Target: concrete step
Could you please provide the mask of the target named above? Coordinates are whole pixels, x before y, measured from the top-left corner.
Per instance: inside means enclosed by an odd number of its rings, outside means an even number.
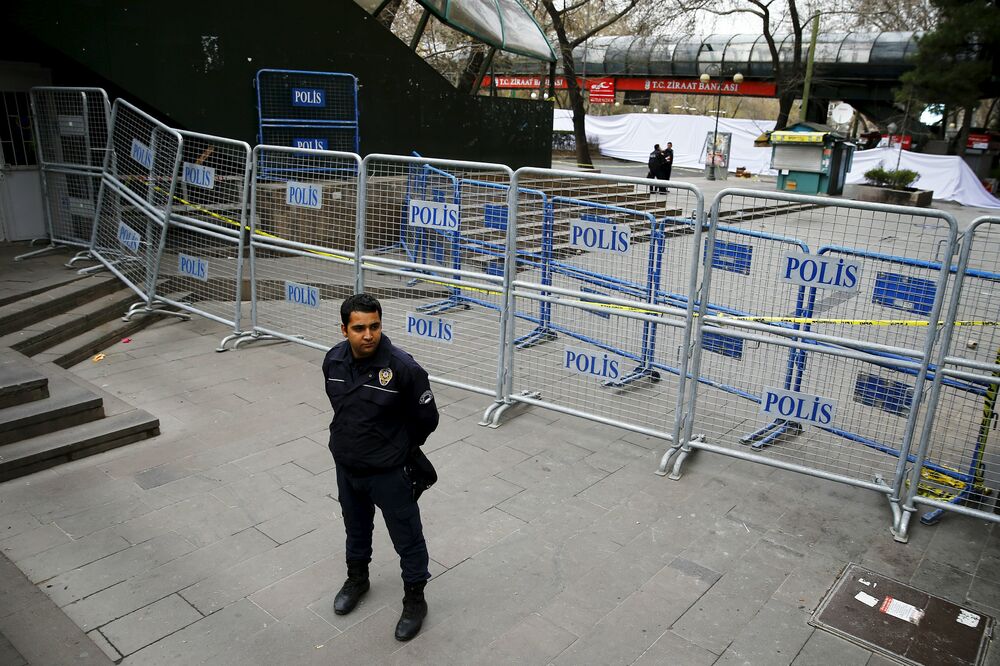
[[[0,297],[0,308],[11,303],[37,295],[61,285],[65,285],[86,278],[73,270],[46,275],[31,275],[27,282],[21,282],[16,289],[7,290]],[[69,255],[61,254],[59,261],[64,263]],[[34,262],[35,258],[27,261]]]
[[[138,314],[127,323],[118,318],[108,321],[60,343],[32,357],[43,362],[50,362],[62,368],[69,368],[91,357],[123,339],[132,335],[161,319],[165,315],[153,314]]]
[[[140,299],[131,289],[124,286],[119,290],[33,325],[31,329],[19,332],[21,339],[11,344],[11,348],[28,356],[33,356],[84,333],[100,325],[122,316],[131,304]],[[19,334],[15,333],[4,337],[9,338]],[[0,344],[4,344],[7,339],[0,339]]]
[[[0,337],[22,329],[100,297],[117,291],[121,284],[115,276],[89,276],[4,305],[0,309]]]
[[[159,420],[141,409],[132,409],[123,413],[47,434],[34,437],[0,447],[0,483],[44,469],[155,436],[159,434]]]
[[[49,383],[49,397],[0,410],[0,446],[45,434],[98,419],[104,417],[103,398],[86,389],[70,382]]]
[[[0,409],[11,407],[43,399],[49,397],[48,384],[48,378],[33,368],[22,362],[23,356],[8,350],[1,350],[0,355]]]

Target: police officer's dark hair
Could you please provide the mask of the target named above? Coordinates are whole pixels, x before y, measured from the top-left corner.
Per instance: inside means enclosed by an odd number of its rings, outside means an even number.
[[[381,320],[382,314],[382,308],[378,300],[366,293],[362,293],[353,295],[344,300],[341,306],[340,310],[342,322],[345,326],[349,323],[351,313],[356,311],[368,313],[377,312]]]

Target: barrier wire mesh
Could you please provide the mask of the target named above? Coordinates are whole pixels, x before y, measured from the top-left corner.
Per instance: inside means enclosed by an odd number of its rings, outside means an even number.
[[[983,217],[974,221],[964,234],[962,256],[959,263],[957,292],[945,319],[956,323],[950,334],[944,360],[935,359],[933,398],[927,408],[920,453],[908,479],[907,506],[912,507],[914,501],[930,505],[932,509],[921,517],[922,523],[935,523],[945,510],[959,510],[992,521],[1000,520],[993,507],[1000,484],[1000,447],[996,439],[996,399],[1000,383],[1000,331],[995,317],[1000,311],[1000,217]]]
[[[697,335],[694,430],[725,450],[755,451],[750,458],[889,492],[898,491],[902,455],[908,451],[916,418],[914,407],[925,386],[923,380],[939,324],[938,319],[955,242],[955,222],[945,214],[919,209],[827,201],[819,198],[724,189],[715,200],[711,231],[701,252],[709,286],[702,296],[705,317]]]
[[[426,368],[432,380],[493,396],[497,393],[501,349],[503,296],[502,287],[510,170],[500,165],[375,155],[365,158],[365,205],[362,276],[365,291],[381,299],[385,332],[397,345],[406,349]]]
[[[249,289],[243,290],[243,232],[250,229],[246,219],[251,164],[249,146],[243,142],[180,130],[183,141],[183,150],[160,269],[160,280],[155,297],[161,301],[210,318],[230,326],[239,334],[243,315],[243,296],[249,297]]]
[[[253,290],[252,312],[253,330],[258,334],[271,335],[325,350],[341,340],[339,307],[342,299],[355,292],[354,249],[360,158],[353,154],[258,145],[253,152],[253,185],[250,248],[251,277]]]
[[[108,146],[110,107],[106,92],[97,88],[73,88],[35,87],[30,92],[33,123],[36,133],[47,221],[52,243],[88,247],[92,238],[102,171]]]
[[[514,337],[506,398],[669,438],[674,436],[677,404],[682,391],[681,370],[685,350],[684,337],[691,262],[689,235],[695,230],[684,218],[700,212],[700,198],[694,189],[675,188],[666,196],[648,192],[649,184],[640,181],[531,169],[518,171],[517,266],[512,298]],[[675,285],[682,296],[668,299],[669,285]],[[662,260],[668,253],[679,262],[670,266]]]
[[[112,109],[110,154],[108,160],[108,169],[102,178],[98,207],[91,244],[91,251],[100,261],[134,290],[149,304],[154,293],[164,226],[173,202],[174,187],[180,163],[183,141],[179,133],[162,124],[122,99],[117,99]]]

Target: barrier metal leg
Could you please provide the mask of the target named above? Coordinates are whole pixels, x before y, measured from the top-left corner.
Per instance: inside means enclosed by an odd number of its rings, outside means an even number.
[[[493,412],[505,404],[502,400],[496,400],[488,406],[484,412],[482,417],[478,424],[485,427],[490,425],[492,421]]]
[[[515,339],[515,348],[520,350],[530,348],[548,342],[554,341],[558,338],[558,334],[550,328],[540,325],[528,333]]]
[[[907,543],[909,539],[908,529],[913,510],[903,507],[900,512],[900,517],[897,523],[891,531],[896,542],[903,543]]]
[[[908,540],[908,536],[905,531],[906,529],[905,525],[909,520],[908,514],[905,513],[898,499],[894,499],[891,495],[892,486],[886,482],[883,476],[880,473],[873,478],[874,482],[890,491],[887,495],[892,516],[892,523],[890,529],[895,541],[905,544]]]
[[[523,407],[526,403],[514,401],[495,404],[492,410],[487,410],[491,412],[490,422],[486,426],[494,429],[500,427],[503,414],[512,409],[519,407]],[[535,399],[539,399],[542,394],[538,391],[525,390],[518,395]]]
[[[784,419],[777,419],[754,432],[740,438],[739,442],[744,445],[749,444],[753,450],[758,451],[771,444],[781,436],[786,435],[792,437],[797,436],[803,432],[802,426],[797,422],[791,421]]]
[[[153,301],[148,304],[141,301],[132,305],[122,317],[122,322],[129,322],[134,315],[139,314],[149,314],[170,315],[185,320],[190,320],[191,316],[189,313],[173,310],[165,309],[170,306],[158,301]]]
[[[648,366],[638,366],[630,373],[618,379],[612,380],[606,380],[601,385],[608,388],[624,388],[624,387],[646,377],[650,378],[651,382],[656,383],[661,380],[661,376],[659,372]]]
[[[417,307],[416,311],[424,314],[433,315],[440,314],[458,308],[466,310],[471,308],[467,298],[458,293],[455,293],[444,299]]]
[[[236,351],[245,342],[253,342],[267,340],[275,340],[283,342],[286,340],[271,335],[265,334],[255,331],[251,332],[245,333],[240,337],[236,339],[233,345],[233,350]]]
[[[689,441],[685,441],[680,443],[676,443],[666,451],[655,474],[666,477],[672,480],[679,480],[682,476],[682,471],[683,465],[686,459],[694,450]],[[698,442],[703,441],[705,435],[696,435],[692,441]],[[673,465],[670,473],[665,472],[670,464],[672,458],[673,460]]]
[[[78,261],[97,261],[89,249],[77,252],[64,266],[68,268],[72,268],[74,263]]]
[[[63,247],[55,244],[51,244],[46,247],[15,256],[13,261],[18,262],[23,260],[51,253],[60,249]],[[35,247],[35,241],[33,240],[30,245],[31,247]]]
[[[246,331],[242,332],[235,332],[223,337],[215,351],[220,353],[228,351],[227,345],[231,342],[240,340],[240,339],[251,335],[251,333]],[[236,347],[234,344],[234,350]]]

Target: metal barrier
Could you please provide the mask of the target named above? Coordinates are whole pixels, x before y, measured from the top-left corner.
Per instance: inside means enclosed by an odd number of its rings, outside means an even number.
[[[1000,334],[996,317],[1000,307],[1000,217],[982,217],[975,220],[964,233],[961,253],[956,270],[956,287],[952,289],[944,320],[954,325],[943,327],[940,354],[937,358],[918,448],[907,482],[905,501],[895,526],[898,539],[908,538],[909,521],[918,504],[932,508],[920,520],[928,525],[936,522],[944,511],[952,511],[995,522],[1000,521],[993,505],[1000,482],[1000,449],[995,438],[997,393],[1000,388]]]
[[[141,309],[147,312],[158,310],[154,302],[160,259],[165,239],[164,230],[172,208],[183,148],[183,140],[180,134],[122,99],[117,99],[112,107],[109,150],[105,162],[90,250],[96,258],[143,299],[129,311],[131,315]]]
[[[244,142],[179,130],[183,142],[182,157],[162,254],[159,261],[159,281],[156,287],[155,300],[215,320],[232,328],[232,333],[222,340],[218,350],[225,351],[228,342],[245,334],[242,328],[243,315],[244,231],[249,229],[246,219],[251,167],[249,145]]]
[[[355,229],[358,216],[360,159],[356,154],[260,145],[254,148],[250,231],[251,331],[249,337],[239,337],[234,346],[264,337],[278,338],[325,350],[341,340],[339,307],[342,299],[358,290],[355,263]]]
[[[358,84],[356,77],[350,74],[312,71],[264,69],[258,71],[256,79],[260,143],[331,151],[360,152],[360,143],[357,97]]]
[[[502,224],[510,198],[511,170],[503,165],[387,155],[368,155],[363,162],[364,215],[359,215],[358,254],[361,258],[358,286],[382,300],[384,329],[401,346],[417,356],[434,381],[498,398],[503,348],[502,337],[505,321],[502,262],[506,251],[506,231]]]
[[[923,396],[957,233],[954,219],[940,211],[743,190],[724,190],[715,198],[703,256],[705,276],[698,298],[691,390],[687,399],[688,425],[680,440],[662,457],[661,474],[675,457],[672,478],[678,478],[688,450],[703,449],[887,493],[897,512],[903,476],[917,422],[917,397]],[[720,217],[732,210],[757,211],[742,218],[738,233],[749,241],[736,246],[718,243],[734,225],[720,226]],[[761,255],[761,241],[771,245],[776,238],[797,239],[780,252],[773,247]],[[747,444],[769,447],[759,453],[739,448]],[[734,291],[739,294],[738,307],[732,307]],[[692,420],[696,421],[699,435],[693,436]],[[775,363],[776,356],[788,358],[786,363]]]
[[[39,164],[45,216],[50,243],[48,247],[14,257],[16,261],[46,253],[60,246],[88,247],[92,236],[101,176],[108,144],[108,130],[110,119],[110,106],[106,92],[97,88],[36,87],[30,90],[32,117]],[[89,250],[83,250],[68,262],[68,266],[90,256]]]
[[[509,317],[507,323],[503,402],[485,416],[492,426],[498,425],[504,412],[514,404],[529,404],[671,440],[683,424],[681,406],[689,356],[692,307],[660,304],[664,248],[674,240],[676,217],[688,210],[699,220],[703,213],[703,199],[695,188],[675,183],[672,198],[646,201],[640,209],[634,202],[636,189],[653,187],[658,181],[526,168],[516,171],[515,186],[528,185],[555,194],[549,198],[550,215],[542,215],[543,233],[537,232],[537,198],[519,192],[509,221],[507,266],[517,268],[506,275]],[[544,325],[550,344],[516,344]],[[694,290],[696,274],[685,269],[687,294]],[[533,315],[539,304],[549,307],[550,316],[544,320]],[[701,226],[682,225],[685,233],[700,237]],[[525,227],[520,226],[522,211],[527,213]]]

